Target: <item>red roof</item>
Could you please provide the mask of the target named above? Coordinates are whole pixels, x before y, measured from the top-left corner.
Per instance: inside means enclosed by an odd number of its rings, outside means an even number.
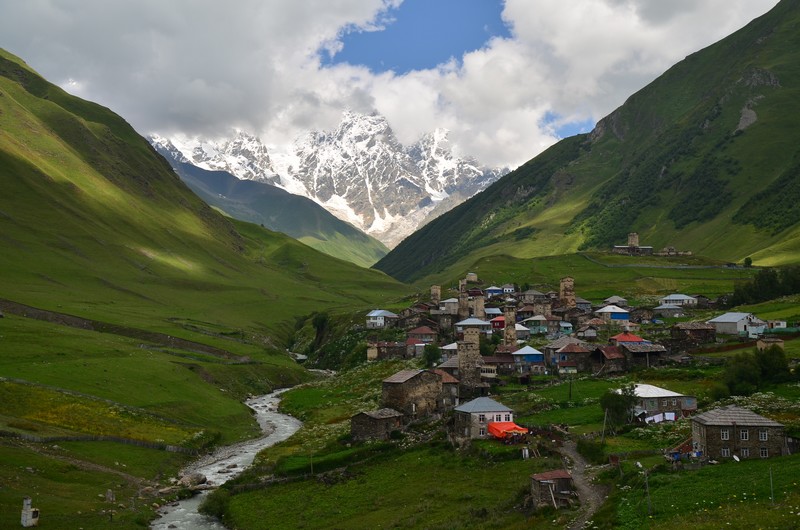
[[[611,337],[609,339],[618,342],[644,342],[644,339],[640,337],[629,332],[624,332]]]
[[[449,373],[439,369],[430,370],[439,375],[442,379],[442,384],[458,384],[459,380],[454,377]]]
[[[619,359],[624,359],[625,355],[619,351],[619,349],[615,346],[605,346],[607,347],[600,348],[605,358],[610,360]]]
[[[429,327],[427,326],[421,326],[407,333],[410,335],[413,334],[424,334],[428,335],[432,334],[436,335],[436,332]]]
[[[563,469],[559,469],[531,475],[532,478],[537,481],[544,481],[562,479],[570,479],[572,478],[569,472]]]
[[[559,353],[588,353],[588,350],[578,344],[570,343],[556,351]]]
[[[566,361],[560,361],[557,363],[559,367],[577,367],[577,362],[573,361],[568,361],[564,360]]]
[[[498,316],[496,317],[491,319],[490,322],[505,322],[505,317],[503,316]]]
[[[408,338],[405,343],[407,345],[411,345],[422,344],[424,343],[420,340],[415,338]]]

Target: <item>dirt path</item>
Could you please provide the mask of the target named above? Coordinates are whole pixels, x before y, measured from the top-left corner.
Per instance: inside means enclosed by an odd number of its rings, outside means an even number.
[[[591,483],[593,475],[591,470],[587,471],[587,462],[577,451],[575,441],[566,440],[560,450],[561,454],[569,459],[570,465],[569,470],[572,476],[581,504],[578,517],[569,524],[568,529],[573,530],[581,529],[589,521],[605,500],[607,493],[606,488],[597,486]]]

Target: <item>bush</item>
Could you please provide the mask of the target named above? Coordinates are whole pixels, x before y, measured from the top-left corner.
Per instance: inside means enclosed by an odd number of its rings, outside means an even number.
[[[593,439],[580,438],[577,442],[577,451],[591,463],[600,465],[606,463],[606,458],[604,450],[605,444]]]

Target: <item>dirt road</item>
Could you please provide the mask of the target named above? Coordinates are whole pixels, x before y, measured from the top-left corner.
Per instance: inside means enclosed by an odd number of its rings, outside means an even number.
[[[575,442],[567,439],[560,450],[562,455],[568,459],[568,466],[574,482],[581,504],[578,517],[569,524],[568,529],[573,530],[582,529],[604,502],[607,494],[606,488],[592,484],[593,473],[590,469],[587,473],[587,462],[577,451]]]

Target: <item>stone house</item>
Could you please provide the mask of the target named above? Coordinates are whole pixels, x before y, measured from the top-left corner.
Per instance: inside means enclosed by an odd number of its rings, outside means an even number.
[[[558,469],[541,473],[531,474],[531,495],[535,509],[547,506],[552,506],[557,509],[570,506],[576,497],[575,488],[571,475],[566,469]]]
[[[743,408],[732,405],[715,409],[692,417],[692,432],[693,450],[701,452],[703,456],[709,459],[721,459],[735,457],[741,458],[766,458],[788,454],[789,450],[784,425]]]
[[[376,341],[372,342],[369,342],[367,348],[367,360],[380,360],[394,358],[402,359],[408,356],[407,350],[407,346],[404,342],[382,341]]]
[[[778,337],[762,337],[757,341],[756,346],[758,351],[763,351],[768,349],[772,347],[777,347],[781,349],[781,350],[785,350],[784,340]]]
[[[668,351],[666,347],[660,344],[645,342],[625,342],[617,344],[619,349],[626,357],[629,366],[636,366],[653,367],[664,363],[667,359]]]
[[[697,410],[697,399],[693,396],[687,396],[649,384],[635,384],[634,391],[637,400],[634,410],[634,417],[646,423],[659,423],[663,421],[674,421],[683,417],[688,417]]]
[[[459,405],[459,380],[446,371],[438,369],[431,370],[440,377],[442,382],[442,392],[439,397],[440,406],[442,407],[442,410],[449,410]]]
[[[577,372],[591,371],[590,350],[582,345],[574,343],[570,343],[555,351],[559,368],[559,373],[561,373],[561,367],[574,366]]]
[[[438,333],[434,330],[427,326],[422,326],[412,330],[407,333],[408,338],[412,339],[416,339],[425,344],[433,343],[438,340]]]
[[[593,348],[590,344],[580,339],[574,337],[564,336],[549,343],[542,348],[545,358],[545,362],[550,366],[555,367],[558,357],[557,351],[565,346],[569,344],[578,344],[585,348]]]
[[[606,345],[597,347],[590,353],[591,371],[596,374],[606,374],[621,373],[627,371],[627,357],[615,346]]]
[[[384,407],[391,408],[403,413],[409,419],[414,419],[431,415],[441,411],[440,400],[443,390],[441,376],[431,371],[425,370],[402,370],[383,380],[382,385],[382,398],[381,402]]]
[[[488,424],[493,421],[504,422],[514,422],[512,409],[488,397],[478,397],[455,408],[454,425],[456,435],[472,439],[489,437]]]
[[[351,435],[354,440],[364,440],[373,439],[384,440],[388,439],[393,431],[403,430],[403,414],[391,408],[383,408],[373,411],[360,412],[351,417]]]
[[[671,338],[676,340],[693,344],[705,344],[715,342],[716,338],[716,328],[711,324],[700,322],[681,322],[674,325],[670,328]]]

